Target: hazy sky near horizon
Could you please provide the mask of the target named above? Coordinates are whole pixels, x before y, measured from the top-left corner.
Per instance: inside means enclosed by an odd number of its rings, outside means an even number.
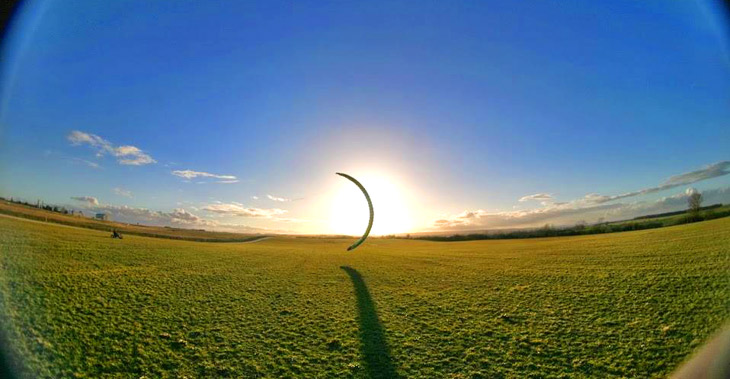
[[[347,171],[373,190],[377,234],[435,229],[476,229],[616,219],[652,212],[682,209],[690,187],[705,192],[708,202],[730,202],[730,59],[726,20],[717,2],[553,1],[536,2],[492,1],[459,4],[433,1],[345,2],[155,2],[39,1],[24,5],[4,39],[0,59],[0,194],[108,212],[117,220],[229,230],[271,230],[310,233],[356,233],[365,226],[367,206],[355,187],[333,174]]]

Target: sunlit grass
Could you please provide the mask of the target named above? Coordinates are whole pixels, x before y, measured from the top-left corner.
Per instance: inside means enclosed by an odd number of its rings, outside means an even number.
[[[99,376],[103,374],[156,377],[162,375],[200,377],[225,376],[364,376],[388,369],[409,377],[592,376],[663,377],[729,317],[730,218],[644,231],[560,238],[443,243],[423,241],[370,239],[355,252],[344,252],[351,240],[300,238],[276,238],[250,244],[216,244],[157,239],[125,235],[124,240],[113,240],[104,232],[0,218],[0,321],[6,326],[13,353],[22,358],[28,377]]]

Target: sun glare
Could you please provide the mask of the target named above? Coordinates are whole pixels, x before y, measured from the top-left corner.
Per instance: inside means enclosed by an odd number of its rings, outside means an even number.
[[[375,215],[371,235],[381,235],[408,232],[412,226],[407,204],[407,200],[402,194],[401,188],[393,181],[382,175],[360,175],[352,174],[363,184],[372,199]],[[332,199],[330,223],[330,229],[333,234],[359,235],[363,233],[367,226],[369,215],[366,199],[360,190],[352,183],[344,179],[339,182]]]

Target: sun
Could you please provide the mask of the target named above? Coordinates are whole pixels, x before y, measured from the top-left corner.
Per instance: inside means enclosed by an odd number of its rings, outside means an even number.
[[[374,209],[374,221],[371,235],[383,235],[408,232],[413,225],[409,214],[406,195],[397,183],[384,175],[372,174],[356,174],[352,175],[361,182],[370,195]],[[365,231],[369,217],[368,205],[362,192],[351,182],[343,179],[339,181],[332,197],[330,223],[330,231],[335,234],[354,235],[360,235]]]

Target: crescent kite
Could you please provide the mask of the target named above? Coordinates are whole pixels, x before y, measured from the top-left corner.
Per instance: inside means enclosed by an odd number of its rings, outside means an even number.
[[[372,203],[368,193],[367,192],[360,182],[351,176],[343,173],[336,173],[336,174],[346,178],[353,182],[363,193],[367,201],[369,208],[369,220],[367,228],[365,232],[362,237],[350,246],[348,247],[347,252],[356,248],[364,242],[368,236],[371,230],[373,224],[374,216],[374,211]]]

